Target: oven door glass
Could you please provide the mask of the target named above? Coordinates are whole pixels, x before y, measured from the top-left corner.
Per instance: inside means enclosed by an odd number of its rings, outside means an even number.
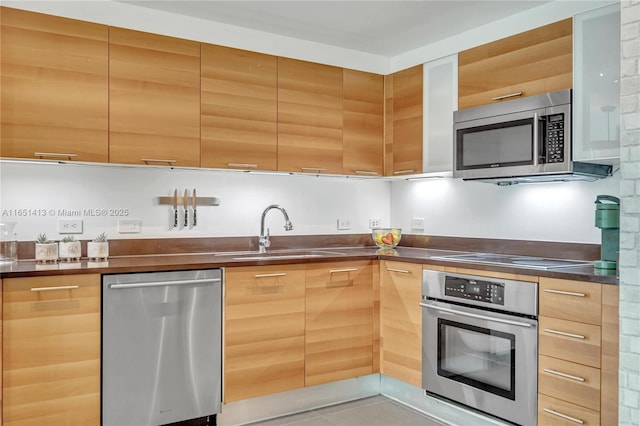
[[[514,334],[493,330],[440,318],[438,318],[438,356],[437,367],[438,375],[484,390],[511,400],[515,400],[516,348]]]

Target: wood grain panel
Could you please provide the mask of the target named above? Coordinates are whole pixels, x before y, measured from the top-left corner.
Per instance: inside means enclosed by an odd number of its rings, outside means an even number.
[[[305,277],[304,266],[283,265],[281,266],[227,268],[225,282],[225,309],[224,388],[224,400],[228,402],[304,387],[305,313]]]
[[[383,168],[384,106],[384,81],[382,75],[344,69],[343,76],[343,174],[358,175],[383,176],[384,172]]]
[[[422,265],[390,261],[381,261],[380,266],[381,298],[381,345],[382,359],[381,372],[395,378],[418,387],[421,387],[422,373],[422,314],[420,306],[421,296]]]
[[[381,305],[380,268],[380,261],[374,261],[372,266],[373,280],[373,339],[372,343],[373,347],[373,373],[380,373],[381,357],[381,347],[380,332],[381,326],[380,313]]]
[[[248,51],[207,44],[202,44],[202,96],[201,103],[202,125],[202,153],[201,167],[250,169],[263,170],[277,170],[277,57]]]
[[[570,321],[540,316],[539,319],[539,354],[571,361],[600,369],[601,333],[601,328],[598,326]],[[573,337],[560,335],[554,332],[566,333],[576,335]]]
[[[393,82],[394,74],[384,75],[384,154],[384,172],[385,176],[392,176],[394,171],[393,154]]]
[[[373,370],[373,280],[372,262],[367,261],[308,264],[306,270],[305,378],[305,385],[309,386],[371,374]]]
[[[619,386],[618,382],[619,364],[619,286],[615,285],[602,285],[602,351],[601,374],[601,425],[618,425],[618,396]]]
[[[3,7],[0,11],[1,32],[0,37],[1,67],[1,82],[0,107],[1,127],[0,156],[5,157],[36,158],[55,158],[70,160],[108,162],[108,27],[96,24]],[[37,153],[67,154],[60,157],[35,155]]]
[[[447,272],[472,275],[479,276],[497,278],[507,279],[519,281],[536,282],[538,281],[538,277],[531,275],[509,273],[484,270],[471,269],[467,268],[459,267],[443,267],[443,270]],[[435,269],[437,265],[428,265],[428,269]]]
[[[52,424],[59,425],[100,425],[100,274],[56,276],[5,279],[3,285],[3,417],[5,425],[23,425]],[[42,291],[32,291],[32,288],[53,287],[78,285],[78,289]]]
[[[573,48],[572,33],[572,19],[570,18],[463,51],[458,54],[459,71],[458,88],[459,97],[458,106],[462,109],[494,102],[493,97],[519,92],[523,92],[523,97],[572,87]]]
[[[601,425],[600,420],[600,413],[590,409],[576,405],[554,398],[539,394],[538,397],[538,426],[569,426],[579,424],[583,426],[597,426]],[[573,421],[560,416],[562,415],[572,417]],[[556,415],[544,410],[552,410]],[[603,426],[606,424],[602,423]]]
[[[602,299],[601,292],[602,284],[590,283],[553,278],[541,277],[539,294],[540,304],[539,314],[544,316],[581,322],[597,325],[601,325],[601,305]]]
[[[295,172],[308,171],[315,173],[342,173],[343,127],[342,101],[343,97],[342,85],[343,81],[342,68],[279,57],[278,62],[278,170]],[[315,170],[303,170],[309,168]]]
[[[422,173],[423,143],[423,69],[422,64],[396,73],[394,73],[392,81],[393,85],[393,120],[392,124],[393,140],[393,175]]]
[[[109,148],[110,162],[119,163],[146,164],[142,159],[158,159],[163,161],[148,163],[153,165],[200,166],[200,44],[192,41],[118,28],[111,27],[109,49],[110,143]]]
[[[601,386],[600,369],[578,364],[571,362],[542,355],[539,357],[538,372],[538,391],[543,394],[597,411],[600,411],[600,392]]]

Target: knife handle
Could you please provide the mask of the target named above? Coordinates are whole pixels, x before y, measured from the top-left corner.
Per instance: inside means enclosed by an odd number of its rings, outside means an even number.
[[[174,228],[178,226],[178,208],[174,209]]]
[[[184,210],[184,227],[187,227],[188,225],[188,208],[187,206]]]
[[[195,227],[197,224],[197,211],[195,207],[193,209],[193,226]]]

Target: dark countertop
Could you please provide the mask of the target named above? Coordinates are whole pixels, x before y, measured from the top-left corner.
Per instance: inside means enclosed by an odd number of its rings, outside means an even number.
[[[103,274],[215,268],[220,267],[247,266],[258,266],[320,262],[377,259],[455,267],[485,271],[493,271],[536,276],[550,277],[606,284],[619,284],[614,271],[607,274],[600,273],[592,266],[581,266],[547,270],[535,268],[483,264],[432,259],[436,256],[468,253],[461,251],[457,251],[410,247],[398,247],[393,250],[379,250],[375,246],[371,247],[337,248],[306,248],[304,252],[315,251],[314,257],[272,259],[244,259],[241,255],[230,253],[199,253],[114,256],[103,262],[92,262],[82,258],[79,262],[59,262],[51,264],[38,264],[33,260],[19,260],[11,264],[0,265],[0,278],[97,273]],[[273,253],[285,253],[285,250],[274,250]]]

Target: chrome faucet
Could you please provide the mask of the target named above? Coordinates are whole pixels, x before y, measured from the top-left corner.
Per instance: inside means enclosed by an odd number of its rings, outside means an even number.
[[[265,253],[267,249],[271,243],[269,237],[269,229],[267,229],[266,236],[264,231],[265,225],[265,218],[268,211],[272,209],[277,209],[281,211],[284,217],[285,221],[285,225],[284,227],[287,232],[293,229],[293,226],[290,220],[286,211],[282,206],[273,204],[275,205],[269,205],[263,212],[261,217],[260,234],[258,243],[259,247],[258,249],[259,253]]]

